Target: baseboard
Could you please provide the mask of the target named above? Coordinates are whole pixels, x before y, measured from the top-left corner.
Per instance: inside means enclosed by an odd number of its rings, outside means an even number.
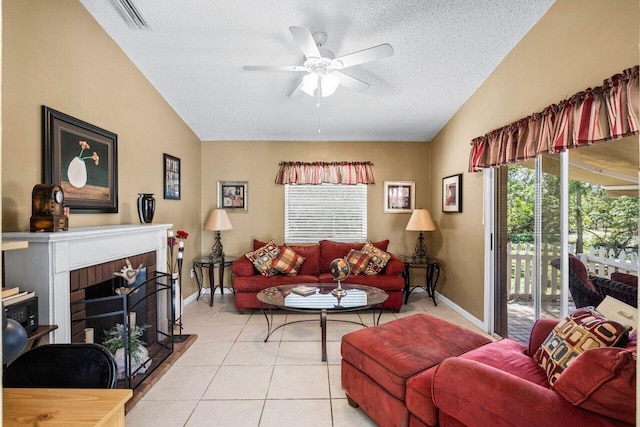
[[[484,332],[489,333],[486,326],[484,322],[473,316],[468,312],[461,307],[442,295],[436,291],[436,296],[438,301],[444,303],[455,311],[464,318],[470,322]]]
[[[187,297],[183,299],[183,305],[187,305],[196,301],[198,297],[198,292],[196,291]],[[201,298],[205,295],[210,293],[210,290],[207,288],[203,289],[200,295]]]

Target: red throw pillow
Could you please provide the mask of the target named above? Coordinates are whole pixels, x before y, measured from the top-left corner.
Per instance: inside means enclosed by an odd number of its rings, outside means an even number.
[[[636,354],[624,348],[607,347],[590,349],[574,359],[554,384],[554,389],[565,399],[573,405],[630,424],[635,424],[636,398]]]

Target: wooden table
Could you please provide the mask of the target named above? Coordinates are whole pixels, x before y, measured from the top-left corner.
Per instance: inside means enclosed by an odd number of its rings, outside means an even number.
[[[109,426],[125,426],[125,403],[132,397],[133,393],[131,389],[65,389],[3,388],[3,426],[40,425]]]

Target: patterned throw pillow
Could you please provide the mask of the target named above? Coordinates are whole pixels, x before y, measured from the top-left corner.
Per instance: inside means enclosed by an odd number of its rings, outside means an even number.
[[[391,255],[376,247],[370,242],[367,242],[361,250],[363,252],[371,255],[371,259],[365,271],[365,275],[376,275],[381,273],[384,269],[387,263],[390,259]]]
[[[270,240],[267,244],[252,252],[245,254],[245,256],[250,260],[261,275],[269,277],[277,274],[277,271],[271,268],[271,261],[281,252],[274,240]]]
[[[288,276],[296,276],[305,260],[305,258],[299,255],[294,251],[287,247],[283,247],[279,254],[271,262],[271,268],[279,272]]]
[[[368,265],[372,257],[370,254],[355,250],[356,249],[351,249],[345,258],[345,260],[349,263],[352,275],[358,275],[364,272]]]
[[[574,359],[587,350],[595,348],[621,346],[625,344],[631,327],[607,319],[591,308],[584,307],[576,310],[555,327],[534,355],[534,359],[544,370],[552,387],[562,373]]]

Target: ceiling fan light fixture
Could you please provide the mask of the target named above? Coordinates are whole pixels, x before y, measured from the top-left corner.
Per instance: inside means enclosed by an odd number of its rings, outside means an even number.
[[[317,89],[319,76],[316,74],[311,72],[304,76],[302,84],[301,90],[310,96],[313,96],[316,89]]]
[[[321,80],[322,92],[322,96],[325,97],[332,95],[337,89],[340,83],[340,73],[335,71],[326,74],[322,76]]]

